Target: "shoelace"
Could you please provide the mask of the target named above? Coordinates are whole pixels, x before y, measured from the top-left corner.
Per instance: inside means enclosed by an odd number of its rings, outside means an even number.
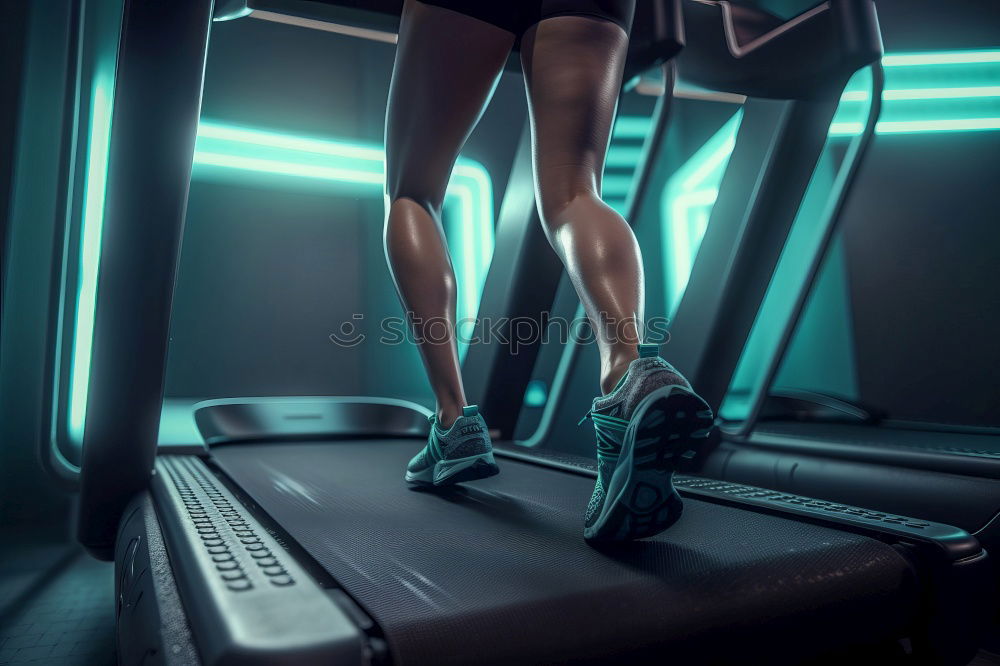
[[[625,419],[604,414],[590,409],[576,425],[582,425],[588,418],[594,423],[597,440],[597,451],[598,457],[608,459],[616,459],[620,453],[624,439],[624,434],[627,428],[629,421]]]
[[[438,440],[437,423],[437,417],[435,413],[427,417],[431,425],[431,433],[428,439],[428,444],[427,448],[432,460],[439,461],[444,459],[444,453]]]

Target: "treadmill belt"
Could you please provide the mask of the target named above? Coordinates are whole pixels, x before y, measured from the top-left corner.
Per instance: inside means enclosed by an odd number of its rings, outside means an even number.
[[[781,517],[688,499],[682,519],[658,538],[595,550],[582,540],[582,515],[593,486],[593,479],[535,465],[498,458],[500,476],[444,490],[413,490],[402,481],[406,463],[422,444],[413,440],[368,441],[229,445],[213,448],[214,461],[306,550],[381,625],[396,664],[547,663],[619,660],[725,662],[797,662],[808,655],[903,635],[919,605],[913,567],[898,549],[869,537]]]

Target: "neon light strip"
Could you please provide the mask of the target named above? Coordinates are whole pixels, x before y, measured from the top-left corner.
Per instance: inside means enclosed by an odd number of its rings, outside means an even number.
[[[985,98],[1000,97],[1000,86],[980,86],[976,87],[930,88],[900,89],[890,89],[883,92],[883,100],[912,100]],[[850,102],[868,102],[870,95],[869,91],[849,91],[842,94],[841,101]]]
[[[681,190],[690,192],[703,183],[712,172],[719,168],[722,163],[726,162],[735,146],[736,136],[735,132],[738,127],[738,122],[729,121],[719,133],[707,142],[706,146],[713,144],[706,156],[699,151],[692,165],[696,165],[688,176],[681,182]],[[730,127],[731,122],[737,126]]]
[[[959,51],[901,54],[889,54],[883,57],[889,82],[904,81],[910,86],[890,88],[883,92],[883,100],[888,102],[875,131],[880,135],[904,135],[926,132],[993,131],[1000,129],[1000,85],[995,85],[1000,77],[1000,49],[978,51]],[[856,102],[868,102],[871,94],[866,90],[847,90],[841,96],[842,104],[829,130],[830,136],[852,136],[861,131],[863,124],[852,108]],[[958,83],[961,78],[963,83],[982,83],[985,85],[932,85],[939,82]]]
[[[634,169],[641,158],[642,151],[641,147],[631,146],[620,146],[612,144],[608,151],[605,162],[605,166],[609,168],[623,168]]]
[[[195,164],[261,172],[360,185],[384,185],[384,151],[380,148],[366,145],[289,135],[255,129],[226,126],[204,121],[199,127],[198,139],[209,139],[274,148],[289,152],[288,159],[281,160],[241,156],[216,151],[196,150]],[[484,280],[493,254],[493,223],[492,184],[484,167],[478,163],[462,158],[453,170],[453,177],[448,186],[446,208],[457,213],[458,221],[447,225],[447,235],[459,278],[459,320],[473,318],[477,315]],[[293,161],[296,153],[308,153],[347,159],[334,167]],[[459,345],[460,358],[464,358],[467,345]]]
[[[702,209],[710,210],[716,201],[719,191],[717,187],[705,187],[698,190],[681,194],[674,199],[671,205],[672,221],[670,225],[672,245],[670,265],[672,294],[671,304],[678,304],[686,286],[693,266],[693,262],[707,225],[707,212],[701,215],[695,215],[692,223],[693,212]]]
[[[730,135],[722,129],[714,136],[672,176],[665,189],[662,204],[663,223],[667,225],[664,235],[666,265],[669,272],[666,276],[669,302],[673,305],[682,295],[703,231],[701,223],[716,200],[717,191],[710,183],[717,177],[721,177],[720,166],[727,161],[735,144],[735,127]],[[914,120],[881,120],[876,127],[878,134],[909,134],[921,132],[982,131],[1000,129],[1000,117]],[[885,56],[882,63],[889,67],[901,67],[923,65],[962,65],[984,63],[1000,63],[1000,51],[954,52],[918,54],[894,54]],[[1000,97],[1000,86],[967,86],[888,89],[883,94],[883,100],[987,99]],[[831,136],[851,136],[862,132],[863,122],[833,122],[829,132]],[[868,102],[870,97],[869,91],[847,91],[840,98],[845,102]]]
[[[644,140],[649,131],[651,122],[651,118],[646,116],[620,116],[616,119],[613,131],[613,137],[617,139],[629,139]]]
[[[887,67],[913,66],[996,63],[1000,63],[1000,50],[989,50],[987,51],[970,51],[936,52],[905,54],[891,54],[883,56],[882,64]]]
[[[198,138],[210,138],[277,148],[335,156],[381,163],[384,159],[384,153],[380,148],[338,141],[325,140],[247,128],[221,125],[216,123],[203,121],[198,125]]]
[[[661,195],[661,216],[664,264],[665,293],[670,317],[680,301],[689,279],[694,260],[707,226],[709,213],[718,196],[718,187],[733,150],[743,113],[741,108],[697,151],[670,177]]]
[[[199,165],[342,183],[384,189],[384,152],[378,147],[290,135],[207,122],[199,125],[198,138],[215,140],[211,150],[196,148],[194,162]],[[97,81],[94,88],[87,176],[81,237],[81,258],[69,392],[68,428],[70,439],[82,444],[86,413],[106,183],[113,87]],[[482,164],[462,158],[455,167],[447,192],[449,210],[456,212],[456,222],[448,225],[451,238],[460,251],[452,253],[461,282],[459,318],[476,317],[484,279],[492,258],[494,241],[492,183]],[[284,160],[234,154],[224,149],[247,145],[274,148],[284,151]],[[338,158],[337,162],[321,164],[301,162],[302,152]],[[460,345],[459,353],[463,358],[467,345]]]
[[[955,119],[908,121],[879,121],[876,127],[876,133],[882,134],[960,131],[975,131],[1000,130],[1000,117],[988,118]],[[836,122],[831,124],[829,134],[835,136],[850,136],[860,133],[864,124],[860,122]]]
[[[621,174],[609,174],[605,173],[602,179],[602,192],[610,196],[626,196],[631,187],[633,179],[632,173],[627,175]]]
[[[381,174],[341,168],[306,165],[293,162],[235,156],[218,153],[195,150],[194,159],[196,164],[284,175],[305,178],[362,184],[381,185],[384,179]]]
[[[100,263],[104,205],[105,201],[114,89],[113,82],[99,75],[95,79],[92,95],[86,176],[81,233],[81,242],[71,366],[69,382],[68,434],[74,442],[83,443],[92,354],[98,278]]]

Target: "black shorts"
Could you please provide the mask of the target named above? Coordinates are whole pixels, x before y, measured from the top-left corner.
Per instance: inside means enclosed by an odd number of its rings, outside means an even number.
[[[541,20],[558,16],[589,16],[604,19],[620,25],[626,33],[630,32],[636,0],[420,0],[428,4],[445,8],[484,21],[514,34],[519,38],[530,27]]]

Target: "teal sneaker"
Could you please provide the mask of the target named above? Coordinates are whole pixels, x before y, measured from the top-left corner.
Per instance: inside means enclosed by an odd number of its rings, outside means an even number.
[[[680,458],[707,440],[714,422],[712,410],[706,402],[696,394],[687,380],[659,355],[658,344],[639,344],[639,355],[611,393],[594,399],[591,411],[579,423],[589,418],[594,422],[597,440],[598,476],[594,491],[586,510],[584,536],[589,541],[631,540],[652,536],[668,528],[681,516],[683,504],[672,483],[673,473]]]
[[[486,425],[476,405],[463,407],[463,414],[446,430],[441,429],[435,416],[429,417],[431,428],[427,445],[409,462],[405,476],[406,482],[415,484],[441,486],[490,477],[500,473],[494,459],[491,442]]]

